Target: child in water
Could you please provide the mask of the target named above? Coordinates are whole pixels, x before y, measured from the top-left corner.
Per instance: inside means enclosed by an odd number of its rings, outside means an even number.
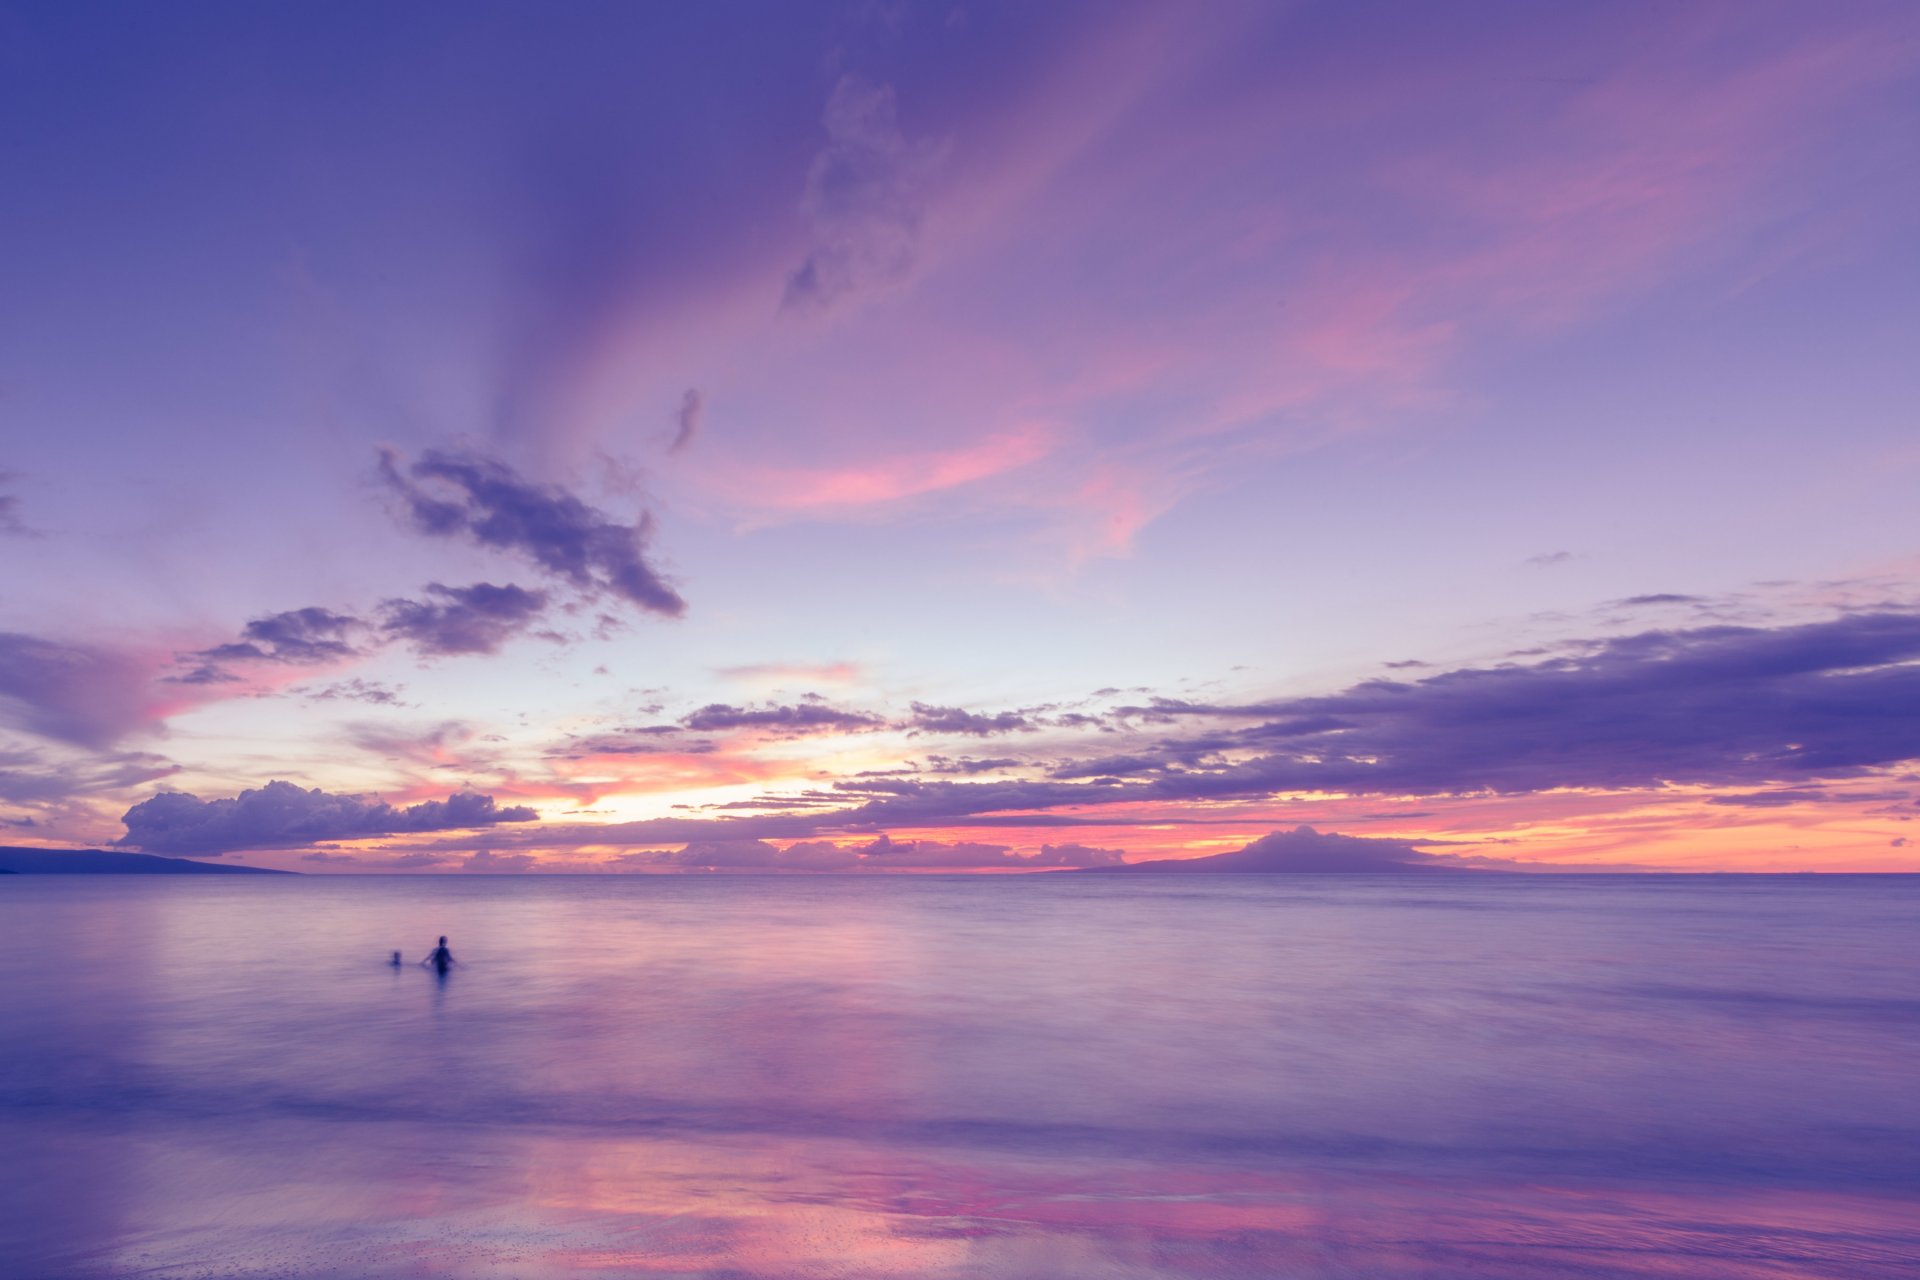
[[[403,956],[401,951],[396,950],[391,953],[390,966],[397,969],[403,966]]]

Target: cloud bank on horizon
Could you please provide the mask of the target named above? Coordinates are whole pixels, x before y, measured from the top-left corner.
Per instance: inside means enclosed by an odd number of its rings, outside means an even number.
[[[1215,858],[1206,865],[1649,865],[1725,869],[1920,869],[1920,561],[1912,521],[1920,180],[1898,160],[1920,117],[1920,13],[1905,4],[1540,7],[1490,19],[1388,0],[1366,5],[750,6],[736,13],[540,9],[128,14],[108,31],[57,5],[19,8],[5,94],[41,124],[0,144],[17,197],[0,210],[0,264],[14,302],[0,317],[0,824],[39,843],[107,843],[315,870],[1044,870]]]

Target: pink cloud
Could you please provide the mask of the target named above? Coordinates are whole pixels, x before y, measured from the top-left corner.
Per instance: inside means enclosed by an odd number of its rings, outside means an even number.
[[[952,450],[926,450],[860,460],[833,467],[764,467],[727,477],[729,491],[741,497],[751,494],[758,509],[785,512],[860,509],[956,488],[1023,468],[1047,456],[1055,447],[1054,433],[1045,425],[1037,424],[988,437],[976,444]]]
[[[796,683],[821,684],[841,686],[855,684],[864,676],[859,663],[841,661],[828,663],[757,663],[716,668],[715,673],[723,678],[758,685],[778,685]]]

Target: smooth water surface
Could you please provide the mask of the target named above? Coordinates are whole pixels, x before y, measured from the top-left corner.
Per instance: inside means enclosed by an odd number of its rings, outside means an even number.
[[[1514,877],[1462,876],[318,878],[4,877],[0,895],[0,1270],[21,1277],[1116,1277],[1883,1277],[1920,1275],[1920,877]],[[384,965],[395,947],[417,960],[443,932],[463,963],[447,977]]]

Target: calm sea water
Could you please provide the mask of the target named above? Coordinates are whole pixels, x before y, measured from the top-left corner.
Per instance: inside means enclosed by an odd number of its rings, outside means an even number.
[[[353,879],[0,877],[0,1271],[9,1277],[911,1277],[1058,1280],[1063,1277],[1894,1277],[1920,1273],[1920,877],[1524,878],[1462,877]],[[446,977],[384,967],[393,948],[417,960],[443,932],[463,964]]]

